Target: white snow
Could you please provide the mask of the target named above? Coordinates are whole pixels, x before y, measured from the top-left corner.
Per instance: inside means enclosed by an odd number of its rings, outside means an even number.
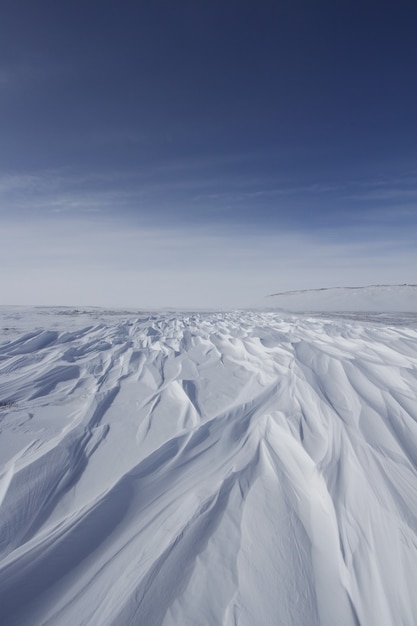
[[[417,312],[417,285],[402,284],[404,285],[372,285],[364,287],[339,287],[290,291],[272,294],[263,300],[261,307],[278,308],[296,312],[311,311],[354,312],[362,311],[397,312]]]
[[[222,626],[316,625],[409,626],[417,621],[417,315],[301,315],[256,311],[205,313],[149,313],[7,307],[0,314],[0,623],[9,626],[65,625]]]

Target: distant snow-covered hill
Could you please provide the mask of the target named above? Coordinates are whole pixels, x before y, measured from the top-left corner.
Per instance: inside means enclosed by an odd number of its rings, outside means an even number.
[[[374,285],[363,287],[340,287],[290,291],[272,294],[265,299],[264,306],[292,311],[363,311],[386,312],[417,312],[417,285],[409,284],[401,285]]]

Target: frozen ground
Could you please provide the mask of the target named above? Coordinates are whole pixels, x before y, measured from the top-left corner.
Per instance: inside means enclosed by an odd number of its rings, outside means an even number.
[[[67,625],[292,626],[409,626],[417,622],[417,315],[290,316],[276,312],[146,313],[3,308],[0,314],[0,623],[9,626]]]

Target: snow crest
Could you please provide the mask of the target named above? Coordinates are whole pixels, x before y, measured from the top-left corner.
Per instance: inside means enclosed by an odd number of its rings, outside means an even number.
[[[334,312],[341,311],[356,312],[360,311],[399,312],[410,312],[417,313],[417,285],[405,284],[401,285],[372,285],[364,287],[338,287],[290,291],[272,294],[264,300],[261,307],[278,308],[297,312],[310,311],[330,311]]]
[[[109,316],[98,323],[90,314],[69,317],[66,331],[44,313],[43,327],[5,332],[0,349],[0,622],[9,625],[93,625],[262,626],[281,624],[303,626],[410,625],[417,617],[417,333],[416,324],[316,317],[286,317],[273,312]]]

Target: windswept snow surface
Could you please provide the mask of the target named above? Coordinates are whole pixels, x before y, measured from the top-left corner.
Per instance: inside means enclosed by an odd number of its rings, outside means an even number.
[[[91,311],[2,309],[0,355],[0,623],[5,625],[190,626],[347,625],[409,626],[417,622],[417,318],[370,316],[356,319],[281,315],[274,312],[115,314]]]

